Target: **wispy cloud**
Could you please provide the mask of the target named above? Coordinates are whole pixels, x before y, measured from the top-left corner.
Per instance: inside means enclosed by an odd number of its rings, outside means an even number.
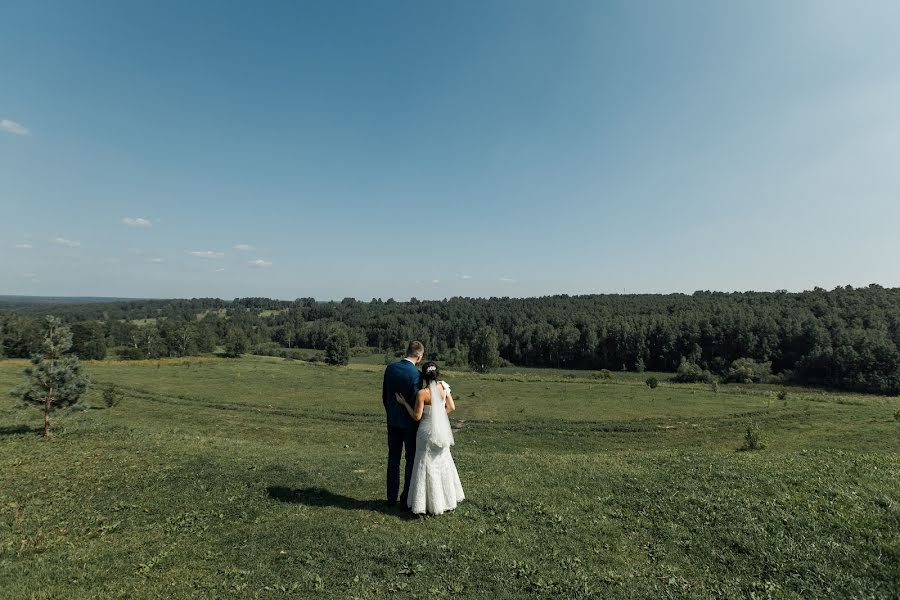
[[[439,284],[440,282],[439,280],[435,279],[431,281],[433,282],[431,283],[435,284]]]
[[[77,247],[81,245],[80,242],[67,239],[60,237],[58,237],[51,241],[52,244],[68,247]]]
[[[248,262],[248,266],[255,268],[262,268],[272,266],[272,262],[260,259],[256,259]]]
[[[29,130],[22,125],[14,121],[6,119],[2,119],[0,122],[0,131],[2,131],[16,135],[25,136],[30,134]]]
[[[238,244],[234,246],[235,250],[244,252],[251,251],[255,250],[255,247],[249,244]]]
[[[37,277],[36,276],[36,274],[32,273],[24,273],[23,276],[25,278],[29,278],[29,279]]]
[[[226,270],[223,266],[223,268],[218,268],[213,272],[224,272]]]
[[[129,217],[125,217],[120,221],[124,224],[130,227],[149,228],[153,226],[150,220],[145,218],[140,217],[136,218]]]
[[[32,244],[28,243],[23,243],[19,244],[15,244],[14,248],[19,249],[31,249],[33,248]]]
[[[195,257],[207,259],[223,259],[225,255],[223,252],[207,251],[194,251],[189,254]]]
[[[165,259],[161,258],[151,258],[153,259],[149,259],[148,262],[153,263],[159,264],[160,263],[164,263],[165,261]]]
[[[504,277],[500,277],[499,280],[500,282],[509,283],[515,283],[516,280],[512,278],[505,276]]]
[[[464,275],[466,274],[459,276],[462,278],[460,279],[467,280],[472,279],[472,276],[470,275]]]

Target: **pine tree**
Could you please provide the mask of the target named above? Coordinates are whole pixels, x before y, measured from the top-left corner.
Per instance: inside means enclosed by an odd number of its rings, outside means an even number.
[[[80,360],[74,355],[63,356],[72,347],[72,334],[70,329],[64,326],[57,317],[47,317],[46,333],[40,353],[34,355],[31,360],[32,366],[25,368],[23,372],[28,381],[17,388],[11,394],[21,399],[26,404],[44,406],[44,437],[50,437],[50,412],[57,409],[76,405],[89,386],[90,380],[88,376],[82,374]]]

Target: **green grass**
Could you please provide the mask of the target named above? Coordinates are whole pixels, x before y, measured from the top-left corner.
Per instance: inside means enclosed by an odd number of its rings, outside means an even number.
[[[343,369],[266,357],[86,363],[95,383],[87,401],[92,409],[54,419],[54,438],[39,438],[40,412],[0,404],[0,586],[3,598],[296,598],[468,597],[479,598],[767,598],[896,598],[900,589],[900,431],[898,399],[791,388],[785,404],[767,388],[674,385],[664,380],[650,391],[639,377],[615,373],[616,381],[603,383],[582,372],[513,369],[486,376],[447,372],[457,401],[455,458],[468,497],[454,513],[418,521],[382,507],[385,437],[380,396],[381,366],[358,361]],[[759,425],[767,444],[761,452],[737,452],[750,418]],[[20,378],[21,361],[0,361],[0,391],[12,388]],[[124,401],[112,409],[101,408],[100,391],[112,382],[124,390]]]

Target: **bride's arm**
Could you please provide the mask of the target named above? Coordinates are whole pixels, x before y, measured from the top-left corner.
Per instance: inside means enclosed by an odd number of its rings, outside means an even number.
[[[456,409],[449,386],[444,382],[440,382],[446,391],[445,398],[445,409],[448,414],[452,412]]]
[[[424,409],[425,400],[424,393],[428,390],[420,390],[417,394],[415,408],[411,407],[402,395],[398,393],[395,394],[396,400],[404,406],[412,418],[417,421],[421,420]]]

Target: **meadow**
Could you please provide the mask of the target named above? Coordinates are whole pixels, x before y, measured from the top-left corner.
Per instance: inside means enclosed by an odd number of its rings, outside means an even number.
[[[0,598],[381,598],[393,595],[412,598],[900,598],[900,419],[900,399],[793,387],[677,385],[664,380],[652,391],[642,381],[648,374],[615,373],[609,382],[590,372],[508,368],[492,375],[446,372],[457,402],[455,458],[468,499],[453,513],[421,519],[384,506],[385,431],[380,396],[382,357],[364,357],[344,368],[269,357],[85,362],[94,382],[83,411],[54,416],[52,439],[39,438],[41,415],[36,409],[17,409],[12,398],[0,402]],[[18,384],[24,361],[0,360],[0,392]],[[750,419],[761,429],[765,449],[738,452]],[[123,401],[107,409],[100,393],[115,383]]]

